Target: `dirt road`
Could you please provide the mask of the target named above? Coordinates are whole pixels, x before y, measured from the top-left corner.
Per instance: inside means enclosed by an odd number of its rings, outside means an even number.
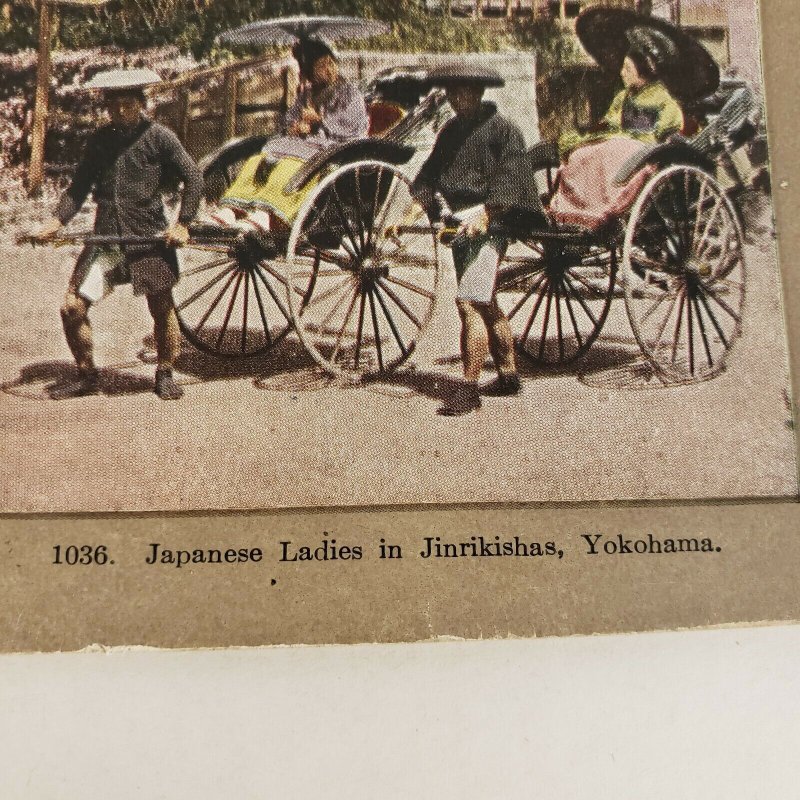
[[[0,426],[2,430],[0,506],[4,512],[262,508],[318,505],[593,501],[617,499],[784,497],[796,494],[794,443],[787,392],[787,356],[772,239],[749,245],[746,326],[725,374],[696,386],[642,388],[629,364],[638,356],[621,300],[616,300],[603,332],[586,361],[570,372],[554,375],[523,367],[524,391],[516,398],[486,398],[480,412],[460,418],[442,418],[434,412],[460,371],[452,277],[447,267],[439,311],[413,365],[387,381],[366,387],[338,387],[321,378],[293,337],[260,362],[218,363],[186,346],[178,370],[187,393],[181,402],[163,403],[151,392],[153,367],[138,359],[150,324],[143,300],[123,288],[93,311],[97,358],[109,394],[67,401],[49,400],[46,387],[72,373],[71,360],[61,332],[58,309],[75,250],[0,245],[7,299],[0,310]]]

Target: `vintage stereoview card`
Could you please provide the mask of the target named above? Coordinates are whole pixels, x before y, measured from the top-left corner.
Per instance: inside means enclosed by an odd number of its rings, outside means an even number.
[[[165,2],[148,9],[125,0],[42,0],[35,6],[6,4],[0,21],[3,166],[0,240],[7,285],[0,326],[3,550],[0,582],[7,596],[0,632],[4,649],[70,649],[94,643],[194,646],[582,633],[795,619],[797,473],[786,311],[792,324],[791,229],[775,233],[776,167],[769,154],[759,14],[770,15],[750,0],[649,0],[326,4],[280,3],[269,18],[253,4]]]

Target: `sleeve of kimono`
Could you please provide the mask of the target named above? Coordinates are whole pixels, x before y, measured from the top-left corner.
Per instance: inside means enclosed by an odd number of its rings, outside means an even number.
[[[587,133],[581,133],[575,130],[567,130],[560,136],[558,145],[562,160],[566,159],[571,152],[582,145],[594,142],[601,138],[606,131],[620,131],[622,124],[622,112],[626,94],[625,90],[621,90],[614,98],[608,110],[601,120],[599,126],[600,130]]]
[[[54,212],[54,216],[63,224],[69,222],[81,208],[93,187],[97,176],[97,169],[99,162],[97,155],[99,141],[97,135],[93,135],[87,143],[81,157],[70,185],[61,196]]]
[[[626,95],[626,91],[622,89],[614,98],[605,116],[603,117],[602,122],[606,127],[612,130],[620,130],[622,126],[622,113]]]
[[[683,129],[684,121],[682,110],[665,88],[663,106],[659,113],[654,132],[654,135],[657,141],[662,141],[671,135],[679,132]]]
[[[166,128],[160,128],[160,148],[164,165],[171,168],[175,169],[183,182],[182,200],[178,218],[179,222],[184,225],[191,221],[195,216],[199,207],[203,189],[203,177],[199,168],[187,152],[174,132]]]
[[[504,120],[498,131],[496,158],[498,168],[489,180],[488,193],[485,205],[496,207],[510,207],[520,205],[522,197],[528,198],[529,190],[527,183],[533,177],[529,174],[520,174],[521,158],[525,153],[525,144],[522,132],[516,125]]]
[[[292,105],[286,110],[282,123],[282,133],[287,134],[289,127],[300,119],[305,101],[304,92],[298,91]]]
[[[333,107],[324,114],[321,125],[321,129],[329,140],[340,142],[366,137],[368,129],[368,117],[365,101],[359,90],[351,84],[344,84],[341,93]]]
[[[411,191],[416,201],[429,211],[434,208],[434,194],[439,188],[439,181],[442,167],[443,155],[446,150],[447,133],[448,129],[446,125],[439,134],[430,154],[421,167],[415,179],[412,184]]]

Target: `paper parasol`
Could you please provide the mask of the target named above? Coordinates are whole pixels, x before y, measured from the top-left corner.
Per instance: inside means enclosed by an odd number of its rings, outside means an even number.
[[[664,20],[639,14],[630,10],[594,6],[581,13],[576,22],[576,32],[583,46],[599,65],[612,72],[618,73],[630,46],[628,33],[638,28],[653,31],[655,38],[668,39],[670,44],[669,53],[665,53],[658,72],[660,78],[673,96],[680,101],[692,101],[711,95],[719,86],[719,67],[705,48],[687,32]]]
[[[389,30],[389,26],[381,21],[341,16],[299,16],[280,18],[258,21],[230,30],[219,35],[215,41],[223,45],[288,46],[305,40],[314,39],[329,42],[367,38],[385,33]]]

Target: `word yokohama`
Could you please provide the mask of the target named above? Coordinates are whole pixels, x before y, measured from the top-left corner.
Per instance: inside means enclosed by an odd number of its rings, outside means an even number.
[[[714,546],[710,538],[657,538],[649,533],[646,538],[632,539],[626,539],[620,534],[610,538],[606,537],[602,534],[581,534],[588,546],[587,555],[659,554],[682,553],[707,553],[720,552],[722,548]]]

